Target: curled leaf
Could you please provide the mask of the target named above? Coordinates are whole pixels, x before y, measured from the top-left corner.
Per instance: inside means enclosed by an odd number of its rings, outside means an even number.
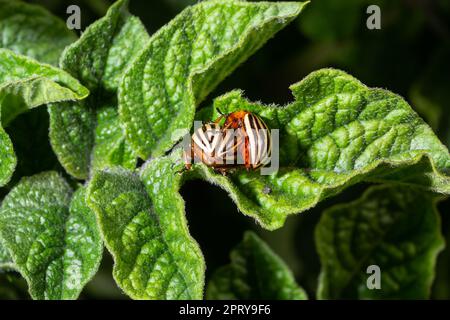
[[[242,92],[235,91],[216,99],[213,110],[201,113],[209,121],[218,116],[217,109],[224,113],[240,110],[247,110],[260,115],[272,129],[279,129],[279,150],[280,169],[271,175],[261,175],[259,171],[237,171],[226,178],[201,164],[194,166],[198,175],[228,191],[242,212],[257,219],[265,228],[274,229],[281,227],[288,215],[304,211],[314,206],[320,201],[341,191],[345,188],[361,181],[387,181],[412,184],[440,193],[450,193],[450,180],[447,174],[450,168],[450,156],[447,149],[434,134],[430,128],[411,108],[402,98],[386,90],[368,88],[351,76],[339,70],[325,69],[313,73],[291,87],[295,98],[294,102],[284,107],[268,106],[250,102],[242,97]]]
[[[61,101],[84,99],[90,92],[75,79],[65,72],[49,65],[40,63],[33,59],[17,54],[12,51],[5,49],[0,49],[0,113],[2,126],[5,126],[17,116],[25,111],[43,104]],[[16,163],[16,159],[11,140],[0,125],[0,185],[6,184],[9,180],[14,170]]]

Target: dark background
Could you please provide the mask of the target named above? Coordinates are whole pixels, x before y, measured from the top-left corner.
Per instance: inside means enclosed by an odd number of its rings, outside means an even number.
[[[403,96],[423,117],[446,144],[450,146],[450,107],[447,98],[450,98],[450,0],[313,0],[293,23],[283,30],[230,76],[210,95],[209,100],[232,89],[242,88],[248,98],[269,103],[285,104],[293,100],[288,86],[298,81],[314,70],[325,67],[335,67],[348,72],[369,86],[386,88]],[[263,230],[252,219],[242,215],[225,192],[204,182],[192,181],[183,186],[181,193],[186,202],[186,212],[192,236],[197,240],[205,256],[207,268],[207,281],[213,270],[229,261],[229,251],[240,241],[245,230],[252,229],[262,236],[269,244],[286,262],[295,274],[299,284],[305,288],[312,299],[315,295],[318,274],[320,267],[314,244],[314,229],[322,211],[333,204],[357,199],[367,186],[362,184],[348,189],[338,196],[324,201],[311,210],[289,218],[283,228],[272,232]],[[48,120],[45,108],[39,108],[16,119],[8,129],[13,141],[19,160],[16,177],[33,174],[45,170],[60,168],[50,148],[47,135]],[[141,18],[151,35],[187,5],[197,2],[189,0],[131,0],[130,11]],[[82,16],[82,30],[104,14],[112,1],[35,0],[30,2],[41,4],[63,19],[67,19],[66,8],[72,4],[80,5]],[[80,298],[91,299],[126,298],[115,285],[111,276],[112,260],[106,252],[100,271],[83,292]],[[448,247],[439,257],[436,278],[431,297],[438,299],[450,299],[450,251]],[[371,3],[381,7],[381,30],[368,30],[366,26],[366,9]],[[449,201],[443,201],[439,206],[443,221],[442,226],[445,237],[450,243]],[[16,292],[8,292],[8,297],[26,297],[26,285],[13,275],[8,275],[9,280],[20,283]],[[29,150],[31,138],[38,150]],[[22,137],[16,132],[34,132]]]

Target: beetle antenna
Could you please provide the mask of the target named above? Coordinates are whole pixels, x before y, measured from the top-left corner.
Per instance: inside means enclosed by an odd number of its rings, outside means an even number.
[[[221,116],[217,118],[214,122],[214,123],[218,124],[226,115],[218,108],[216,108],[216,109],[220,115]]]

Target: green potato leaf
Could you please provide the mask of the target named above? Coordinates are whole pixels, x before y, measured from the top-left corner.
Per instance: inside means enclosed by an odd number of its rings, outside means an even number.
[[[97,270],[101,260],[103,248],[93,212],[87,206],[85,202],[85,188],[81,187],[74,192],[63,178],[55,172],[46,172],[30,177],[24,178],[10,192],[3,201],[0,210],[0,236],[3,240],[3,244],[10,254],[15,267],[28,282],[30,295],[35,299],[76,299],[85,285],[93,276]]]
[[[216,300],[227,300],[232,299],[245,300],[252,299],[306,300],[307,296],[303,289],[296,284],[294,276],[286,265],[257,235],[252,232],[246,232],[243,240],[230,254],[231,262],[230,264],[218,269],[213,275],[208,284],[206,295],[207,299]]]
[[[25,111],[43,104],[59,101],[78,100],[85,98],[90,92],[75,79],[65,72],[49,65],[40,63],[33,59],[17,54],[10,50],[6,49],[0,49],[0,113],[2,126],[5,126],[17,116]],[[0,125],[0,187],[8,182],[14,170],[16,163],[16,159],[11,140],[4,130]]]
[[[2,127],[0,125],[0,186],[6,185],[11,178],[16,166],[17,160],[13,150],[13,146],[11,141],[9,137]]]
[[[113,165],[120,165],[132,169],[136,164],[136,157],[126,142],[118,119],[117,106],[117,88],[123,72],[144,46],[149,37],[144,27],[138,18],[131,15],[127,10],[128,1],[119,0],[108,11],[106,16],[89,26],[82,35],[80,39],[65,50],[61,59],[61,68],[65,70],[78,79],[91,91],[91,96],[83,102],[56,104],[49,106],[50,122],[50,140],[53,148],[60,162],[69,174],[79,179],[87,179],[90,171]]]
[[[444,241],[441,235],[439,214],[436,209],[436,197],[416,188],[387,185],[370,188],[360,199],[347,204],[337,205],[325,211],[316,229],[316,243],[322,266],[318,291],[318,299],[337,299],[341,298],[354,299],[425,299],[429,297],[437,255],[444,247]],[[367,285],[368,279],[371,274],[366,272],[370,265],[377,265],[380,269],[380,289],[369,289]]]
[[[202,254],[196,242],[189,234],[184,209],[184,203],[178,192],[181,176],[175,172],[181,168],[173,165],[173,159],[168,157],[156,159],[145,165],[141,171],[140,176],[124,169],[106,169],[95,173],[88,186],[88,204],[96,214],[106,246],[113,256],[115,262],[113,275],[117,283],[132,299],[201,299],[203,295],[205,265]]]
[[[25,55],[44,63],[57,65],[60,55],[66,46],[75,41],[77,37],[74,32],[70,31],[62,20],[56,17],[40,6],[32,5],[18,1],[4,0],[0,0],[0,47],[9,49],[19,54]]]
[[[370,89],[351,76],[339,70],[323,69],[312,73],[303,80],[291,87],[295,101],[285,107],[267,106],[247,101],[238,90],[216,99],[212,110],[207,109],[198,115],[204,120],[209,121],[219,116],[217,109],[225,113],[240,110],[247,110],[260,115],[271,129],[279,129],[279,151],[280,167],[278,171],[269,175],[261,175],[259,171],[248,171],[240,170],[225,177],[202,164],[194,164],[196,174],[228,191],[243,213],[253,217],[267,229],[280,228],[288,215],[305,211],[324,199],[340,192],[346,187],[362,181],[409,183],[441,193],[450,194],[450,180],[447,174],[450,168],[450,156],[447,149],[438,139],[430,128],[401,97],[383,89]]]
[[[0,270],[5,269],[14,269],[14,264],[11,257],[9,253],[6,249],[2,244],[0,240]]]
[[[284,27],[296,17],[304,7],[304,3],[292,2],[266,2],[224,1],[212,0],[202,2],[187,8],[168,24],[153,35],[144,51],[126,72],[119,88],[119,113],[125,129],[127,139],[139,156],[144,160],[151,156],[160,156],[170,149],[184,133],[191,128],[198,103],[208,95],[220,82],[278,31]]]

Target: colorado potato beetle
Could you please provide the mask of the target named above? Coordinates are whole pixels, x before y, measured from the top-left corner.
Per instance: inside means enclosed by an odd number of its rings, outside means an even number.
[[[244,166],[248,169],[256,169],[267,164],[270,160],[272,145],[270,131],[268,127],[260,117],[247,111],[236,111],[226,116],[224,126],[224,130],[231,128],[237,131],[238,137],[241,137],[242,141],[237,147],[244,160]]]
[[[189,149],[185,150],[184,157],[185,165],[186,169],[190,169],[192,160],[200,161],[224,174],[228,171],[235,168],[244,167],[248,170],[252,169],[256,169],[266,164],[270,161],[271,153],[271,139],[270,130],[260,117],[247,111],[237,111],[223,116],[221,116],[212,123],[206,124],[196,130],[191,138],[191,143]],[[223,125],[219,124],[225,119]]]
[[[186,169],[190,169],[192,162],[196,160],[202,162],[208,166],[212,167],[221,171],[228,167],[232,167],[236,165],[237,151],[240,143],[233,135],[232,130],[223,130],[218,123],[209,123],[200,127],[193,133],[189,149],[184,152],[184,160]]]

